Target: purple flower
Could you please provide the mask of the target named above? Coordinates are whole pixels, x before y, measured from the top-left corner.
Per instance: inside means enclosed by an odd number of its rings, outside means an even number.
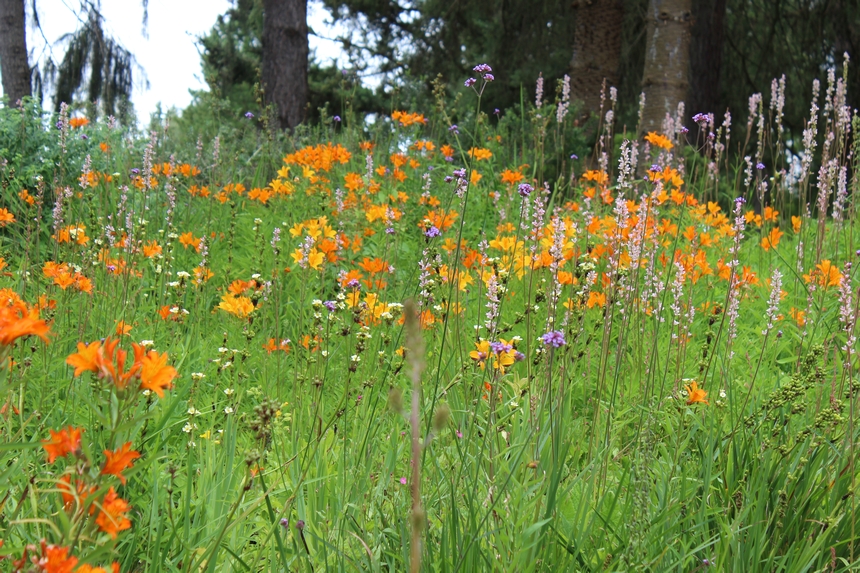
[[[444,179],[445,183],[450,183],[454,180],[453,176],[446,176]]]
[[[389,227],[385,229],[385,233],[389,235],[391,235],[395,234],[395,230],[393,227]]]
[[[333,118],[333,121],[338,123],[341,122],[341,117],[339,115],[335,115]]]
[[[450,132],[453,132],[454,134],[459,135],[459,132],[458,127],[455,123],[448,128],[449,133]]]
[[[650,172],[658,172],[662,171],[659,165],[655,164],[652,164],[652,165],[649,169]]]
[[[140,173],[140,169],[136,168],[133,168],[132,167],[131,172],[133,175],[137,175]]]
[[[255,117],[253,113],[251,111],[247,111],[244,115],[245,118],[251,120],[249,119],[253,119]]]
[[[707,121],[707,115],[702,113],[696,113],[692,118],[694,122],[698,123],[702,123]]]
[[[360,283],[358,279],[351,279],[351,280],[347,282],[346,286],[349,288],[358,288],[360,287]]]
[[[470,77],[464,82],[464,86],[468,88],[473,86],[476,84],[477,80],[474,78]]]
[[[761,170],[765,169],[765,165],[763,163],[759,162],[756,165],[756,169]]]
[[[571,154],[570,157],[570,159],[575,160],[579,160],[578,155],[574,154]]]
[[[680,131],[680,133],[685,134],[689,132],[689,129],[684,126],[681,126]]]
[[[400,482],[402,485],[406,485],[407,483],[407,479],[406,477],[402,477],[400,478]]]
[[[485,74],[491,72],[492,72],[492,68],[487,64],[485,63],[481,63],[483,64],[476,65],[473,69],[474,72],[480,74]]]
[[[516,363],[525,359],[525,355],[521,352],[517,351],[516,350],[514,356]]]
[[[500,114],[500,110],[497,108],[494,109],[494,114],[498,116]]]
[[[283,518],[280,520],[280,524],[283,528],[288,529],[289,525],[289,521],[287,518]]]
[[[329,311],[334,312],[336,309],[336,302],[332,300],[328,300],[330,301],[325,301],[323,304]]]
[[[455,158],[446,156],[445,159],[446,162],[453,162]]]
[[[458,178],[461,179],[465,179],[466,175],[466,173],[465,169],[461,168],[453,171],[453,175]]]
[[[550,331],[545,334],[541,337],[542,342],[547,346],[551,346],[554,348],[558,348],[565,345],[566,343],[563,332],[559,330],[554,331]]]
[[[518,186],[518,191],[519,195],[523,197],[528,197],[532,193],[534,189],[529,183],[523,183]]]
[[[490,82],[495,80],[494,75],[488,73],[484,75],[483,78],[486,82]]]
[[[81,134],[81,139],[84,140],[85,140],[89,139],[87,135],[85,134]]]
[[[431,226],[424,232],[425,236],[429,238],[433,238],[439,236],[441,233],[439,229],[435,226]]]
[[[303,530],[305,526],[305,522],[302,520],[298,520],[296,523],[296,528],[301,531],[302,530]]]
[[[56,124],[56,128],[59,130],[61,130],[63,126],[63,124],[62,120],[58,120]]]
[[[500,354],[512,350],[512,346],[509,344],[505,344],[501,342],[495,341],[490,343],[490,348],[494,354]]]

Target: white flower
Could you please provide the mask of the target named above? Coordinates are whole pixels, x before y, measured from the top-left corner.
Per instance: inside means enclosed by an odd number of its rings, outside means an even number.
[[[329,354],[330,353],[326,350],[322,350],[321,353],[321,354],[323,357],[327,357]]]
[[[176,274],[177,277],[182,278],[190,278],[191,274],[185,271],[178,271]]]
[[[219,353],[222,354],[229,352],[229,349],[225,347],[219,347],[218,350]]]
[[[227,388],[225,389],[224,390],[224,394],[228,396],[234,394],[234,390],[231,388]]]
[[[187,411],[188,415],[193,416],[199,415],[202,413],[201,412],[192,406]]]
[[[352,355],[350,358],[351,361],[356,363],[360,361],[360,356],[356,355]]]
[[[228,406],[224,408],[224,413],[228,415],[233,413],[234,412],[233,408]]]
[[[153,340],[143,340],[140,342],[140,346],[147,347],[155,345]]]
[[[192,381],[193,380],[197,381],[201,380],[207,376],[203,373],[199,372],[195,372],[191,374]]]

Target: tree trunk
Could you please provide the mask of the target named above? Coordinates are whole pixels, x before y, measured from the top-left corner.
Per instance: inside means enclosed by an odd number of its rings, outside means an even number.
[[[679,103],[686,97],[689,84],[691,8],[692,0],[650,0],[647,17],[647,35],[645,61],[642,86],[645,97],[645,106],[642,119],[642,132],[656,131],[661,133],[663,122],[667,114],[674,117]]]
[[[718,109],[720,102],[720,80],[726,8],[727,0],[693,0],[693,11],[692,36],[690,51],[690,85],[687,100],[689,116],[698,113],[713,113],[718,118],[722,117],[723,109]]]
[[[31,95],[30,72],[26,45],[25,26],[25,9],[24,0],[0,0],[0,75],[2,75],[2,85],[4,93],[8,100],[9,105],[14,105],[25,96]]]
[[[304,120],[306,106],[308,99],[308,47],[307,0],[263,0],[262,61],[262,80],[266,102],[274,104],[276,110],[278,122],[281,128],[294,128]]]
[[[575,28],[573,46],[573,54],[570,66],[571,88],[571,100],[583,102],[583,114],[599,113],[601,87],[605,78],[608,86],[618,87],[620,63],[623,9],[621,0],[575,0],[573,4],[575,21]]]

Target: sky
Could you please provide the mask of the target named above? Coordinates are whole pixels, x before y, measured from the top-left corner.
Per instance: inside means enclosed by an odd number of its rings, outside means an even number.
[[[182,109],[192,101],[189,89],[198,90],[205,88],[196,38],[207,33],[215,23],[217,16],[224,13],[230,6],[229,0],[149,0],[147,38],[142,33],[142,8],[140,0],[102,0],[101,5],[105,32],[116,39],[133,54],[144,72],[149,85],[148,89],[139,71],[135,69],[132,101],[140,121],[146,121],[160,101],[163,110],[172,107]],[[74,32],[80,24],[79,0],[36,0],[40,23],[45,37],[28,22],[27,41],[31,56],[30,65],[34,65],[34,58],[44,58],[50,49],[56,62],[62,59],[64,48],[55,43],[65,34]],[[344,57],[338,43],[310,34],[309,39],[310,50],[315,52],[318,60],[327,62],[333,59],[345,66]],[[329,16],[320,3],[311,1],[308,8],[308,25],[321,36],[332,38],[337,35],[337,30],[327,23]]]

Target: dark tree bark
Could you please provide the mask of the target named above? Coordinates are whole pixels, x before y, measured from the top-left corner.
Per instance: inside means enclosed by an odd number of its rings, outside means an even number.
[[[571,87],[571,100],[583,102],[583,113],[587,114],[599,112],[601,87],[605,78],[607,86],[619,86],[619,76],[621,49],[623,9],[621,0],[575,0],[573,4],[575,25],[573,54],[570,67]]]
[[[277,114],[278,123],[281,128],[293,128],[303,121],[308,97],[308,55],[307,0],[263,0],[262,62],[262,81],[266,102],[274,104]]]
[[[13,105],[23,97],[31,95],[30,72],[26,45],[25,24],[25,9],[24,0],[0,0],[0,72],[4,94],[8,97],[9,105]]]
[[[686,98],[689,84],[691,8],[692,0],[650,0],[646,19],[647,25],[647,35],[645,61],[642,84],[645,95],[645,106],[642,119],[642,132],[656,131],[660,133],[666,114],[675,115],[678,104]]]
[[[687,104],[688,117],[698,113],[714,113],[715,117],[720,118],[724,109],[720,109],[720,81],[726,8],[727,0],[693,0],[693,12],[692,35],[690,50],[690,83]]]

